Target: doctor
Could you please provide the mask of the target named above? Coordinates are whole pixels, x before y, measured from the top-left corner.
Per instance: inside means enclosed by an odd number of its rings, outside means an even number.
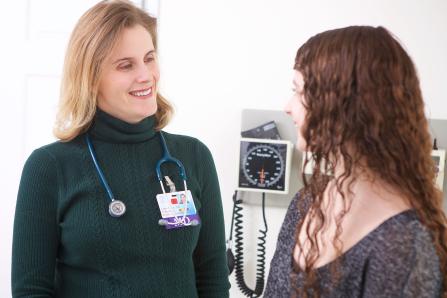
[[[62,81],[61,98],[55,130],[58,141],[35,150],[25,164],[19,188],[14,226],[12,266],[12,297],[228,297],[229,286],[225,252],[223,216],[219,186],[213,159],[206,146],[195,138],[162,132],[172,113],[172,106],[158,93],[159,77],[156,37],[156,20],[128,1],[102,1],[86,12],[75,27],[68,45]]]

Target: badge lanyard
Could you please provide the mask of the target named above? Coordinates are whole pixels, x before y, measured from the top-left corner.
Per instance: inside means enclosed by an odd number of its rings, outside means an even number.
[[[167,229],[183,226],[198,225],[199,221],[199,218],[196,212],[191,193],[187,188],[186,179],[186,172],[182,163],[177,159],[171,156],[164,137],[160,130],[159,134],[163,151],[163,157],[157,162],[156,169],[156,173],[163,193],[156,196],[163,218],[159,220],[159,224],[166,226]],[[120,217],[124,215],[126,211],[126,207],[123,202],[115,198],[111,189],[107,182],[103,173],[98,163],[92,143],[88,134],[86,134],[85,137],[88,147],[91,156],[97,172],[110,200],[109,209],[109,214],[113,217]],[[178,167],[180,176],[183,180],[184,188],[184,192],[176,192],[166,193],[162,179],[161,164],[170,162],[173,163]],[[175,213],[173,217],[172,212],[164,214],[163,211],[167,208],[166,206],[170,207],[170,203],[175,196],[180,196],[180,202],[183,203],[183,215],[179,218]],[[172,183],[168,176],[164,177]],[[165,207],[162,211],[162,205],[163,201]],[[190,210],[190,214],[186,215],[188,210]],[[167,205],[165,201],[170,200]]]

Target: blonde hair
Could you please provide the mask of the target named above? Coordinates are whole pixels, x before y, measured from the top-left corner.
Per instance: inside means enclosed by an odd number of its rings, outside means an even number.
[[[143,26],[151,35],[155,49],[157,49],[156,20],[141,9],[135,6],[131,2],[122,0],[106,0],[98,3],[82,15],[71,35],[66,54],[62,79],[60,100],[53,134],[62,141],[69,141],[88,129],[96,112],[99,80],[103,63],[114,47],[123,29],[139,25]],[[166,126],[172,115],[173,109],[169,102],[159,94],[157,94],[156,130],[159,130]]]

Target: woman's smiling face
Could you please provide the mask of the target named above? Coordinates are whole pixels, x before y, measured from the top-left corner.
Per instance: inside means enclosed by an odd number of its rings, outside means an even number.
[[[98,103],[98,107],[102,110],[115,117],[129,123],[137,123],[147,117],[156,113],[157,109],[157,87],[160,74],[156,54],[151,35],[145,28],[140,25],[123,29],[123,30],[112,52],[106,60],[103,65],[101,77],[99,82]]]

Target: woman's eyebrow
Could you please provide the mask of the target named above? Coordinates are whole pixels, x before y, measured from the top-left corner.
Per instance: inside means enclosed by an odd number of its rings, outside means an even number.
[[[124,58],[120,58],[113,62],[112,64],[116,64],[122,61],[128,60],[132,60],[134,58],[130,57],[122,57]]]
[[[130,57],[122,57],[124,58],[120,58],[113,62],[112,64],[116,64],[122,61],[128,60],[132,60],[134,58]],[[155,52],[154,48],[153,50],[148,51],[145,55],[145,57]]]

